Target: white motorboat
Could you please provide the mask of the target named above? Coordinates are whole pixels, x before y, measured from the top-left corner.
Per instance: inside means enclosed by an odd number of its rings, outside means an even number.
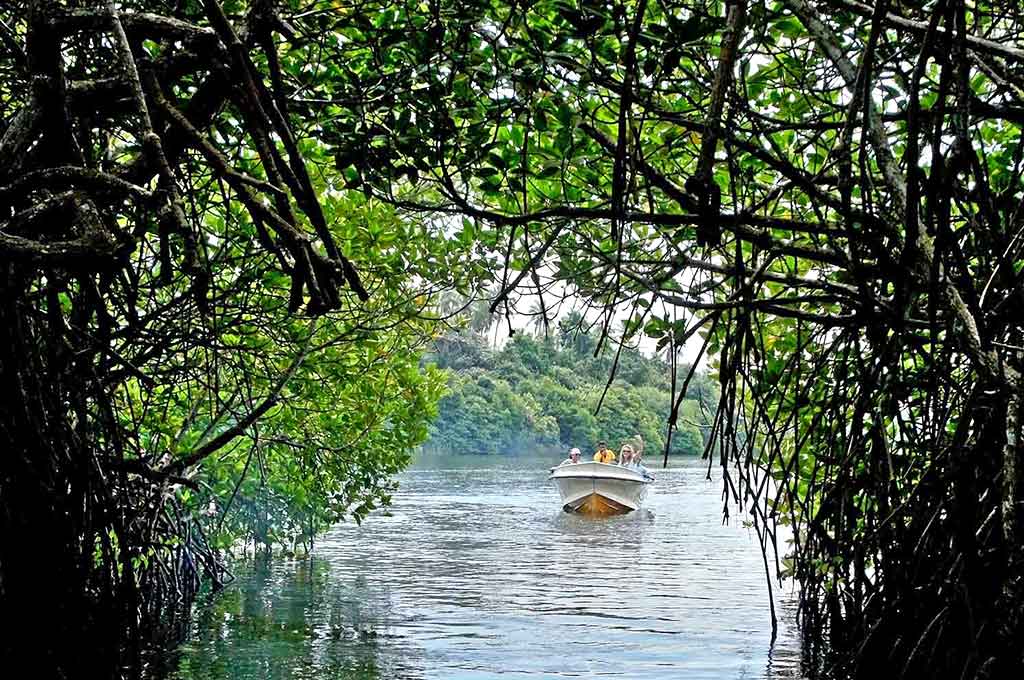
[[[593,515],[612,515],[628,513],[639,508],[653,479],[634,468],[596,462],[568,463],[552,468],[549,478],[558,488],[565,511]]]

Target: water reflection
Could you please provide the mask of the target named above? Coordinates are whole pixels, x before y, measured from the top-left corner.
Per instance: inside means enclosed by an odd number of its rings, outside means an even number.
[[[347,678],[360,679],[406,677],[421,677],[422,671],[388,639],[394,618],[389,590],[370,585],[365,577],[356,577],[346,584],[333,580],[329,563],[316,559],[251,565],[242,569],[234,586],[197,608],[193,639],[178,652],[176,669],[170,675],[175,678]],[[389,654],[379,654],[382,646],[391,647]]]
[[[504,678],[511,677],[728,678],[798,678],[799,649],[793,628],[783,622],[775,648],[771,649],[769,616],[760,555],[748,530],[720,525],[719,485],[703,481],[704,468],[690,464],[658,473],[658,481],[642,512],[599,520],[560,513],[557,492],[546,482],[547,460],[462,458],[422,461],[404,476],[392,510],[369,518],[362,527],[340,525],[319,544],[315,559],[255,565],[240,572],[235,586],[198,610],[192,642],[183,649],[172,677],[182,680],[206,678]],[[791,599],[783,593],[780,608],[791,608]]]

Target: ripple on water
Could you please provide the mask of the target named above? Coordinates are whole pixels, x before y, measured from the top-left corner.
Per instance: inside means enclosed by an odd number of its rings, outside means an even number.
[[[403,475],[391,511],[370,516],[361,526],[340,524],[319,542],[314,558],[243,568],[234,586],[197,611],[191,642],[182,650],[173,677],[180,680],[224,678],[345,678],[458,679],[566,677],[736,679],[799,678],[799,647],[794,627],[784,620],[773,648],[763,567],[755,536],[747,529],[721,525],[720,485],[704,480],[706,467],[695,462],[657,472],[657,482],[640,513],[598,521],[559,512],[557,491],[546,480],[550,460],[457,458],[425,460]],[[792,594],[777,595],[782,612],[792,612]]]

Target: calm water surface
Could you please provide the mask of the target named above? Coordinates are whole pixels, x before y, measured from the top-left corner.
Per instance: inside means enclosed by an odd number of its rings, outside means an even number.
[[[779,637],[771,646],[770,619],[761,558],[752,529],[721,525],[720,482],[704,480],[705,467],[695,461],[655,472],[657,481],[640,512],[609,519],[582,518],[560,512],[557,492],[546,478],[551,459],[458,457],[424,457],[400,477],[401,488],[389,512],[370,516],[361,527],[341,524],[321,540],[310,560],[280,560],[238,572],[235,583],[199,608],[190,641],[181,651],[171,677],[178,680],[272,678],[342,679],[631,678],[798,679],[799,647],[795,628],[790,623],[793,595],[775,593],[781,619]]]

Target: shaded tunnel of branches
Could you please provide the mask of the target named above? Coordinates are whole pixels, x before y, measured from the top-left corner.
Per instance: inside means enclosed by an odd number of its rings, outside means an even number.
[[[512,290],[557,300],[568,291],[585,299],[605,325],[602,345],[649,335],[662,348],[698,344],[724,387],[707,456],[721,467],[725,516],[751,519],[766,552],[766,576],[795,575],[810,668],[842,674],[914,677],[924,667],[934,677],[1000,677],[1021,666],[1022,586],[1020,443],[1024,222],[1023,217],[1024,21],[1016,4],[940,0],[928,3],[785,0],[777,3],[640,1],[623,3],[440,3],[424,29],[439,40],[425,61],[430,97],[417,100],[395,87],[384,101],[367,98],[358,124],[328,124],[324,134],[339,144],[337,163],[355,185],[411,212],[457,217],[503,254],[505,266],[491,310],[506,313]],[[614,306],[631,315],[622,330],[607,309]],[[409,144],[409,120],[430,143]],[[680,401],[693,371],[677,378]]]
[[[229,444],[270,409],[305,354],[281,328],[285,371],[268,360],[266,385],[203,413],[206,401],[196,392],[192,416],[208,419],[207,436],[189,450],[146,451],[136,426],[148,413],[126,413],[114,392],[133,385],[146,409],[157,409],[169,386],[194,383],[216,398],[220,377],[232,367],[222,336],[264,315],[250,292],[274,268],[292,281],[282,310],[312,318],[339,308],[349,293],[363,301],[368,297],[356,269],[335,244],[289,118],[277,55],[279,35],[295,36],[270,2],[253,2],[242,16],[228,16],[220,3],[32,2],[4,3],[3,132],[0,143],[0,361],[6,398],[0,412],[4,448],[0,488],[0,607],[4,612],[0,646],[4,660],[46,661],[48,677],[113,677],[140,667],[139,641],[179,635],[202,578],[222,582],[225,568],[192,518],[181,514],[175,490],[196,486],[190,475],[198,464]]]
[[[283,3],[204,2],[18,3],[4,13],[4,131],[0,143],[0,355],[5,387],[19,398],[0,406],[0,428],[10,445],[0,478],[2,605],[31,609],[17,585],[40,577],[55,585],[48,597],[80,615],[60,622],[70,631],[94,621],[139,626],[131,550],[185,532],[168,489],[188,483],[187,468],[230,441],[233,430],[178,458],[142,460],[124,454],[125,427],[111,407],[111,389],[129,377],[160,382],[202,367],[174,363],[177,352],[209,341],[204,324],[223,296],[242,295],[248,281],[215,284],[219,272],[250,256],[290,276],[289,311],[316,316],[340,307],[345,295],[366,296],[355,269],[333,244],[292,121],[327,149],[350,190],[466,233],[498,261],[492,311],[508,312],[511,295],[561,296],[578,296],[604,321],[600,349],[644,335],[668,349],[696,345],[723,385],[706,458],[721,469],[724,517],[750,519],[763,546],[768,584],[787,573],[799,582],[801,620],[810,671],[856,676],[1006,677],[1022,665],[1024,553],[1021,548],[1020,409],[1024,347],[1024,135],[1024,18],[1014,2],[810,0],[482,1]],[[213,196],[229,221],[245,209],[248,250],[233,260],[217,250],[196,195]],[[194,534],[166,574],[219,572]],[[305,85],[280,65],[287,45],[322,79]],[[252,401],[239,429],[256,421],[275,396]],[[56,645],[12,630],[4,645]],[[672,368],[680,402],[692,376]],[[30,558],[22,549],[48,537]],[[64,661],[84,656],[85,640]]]

